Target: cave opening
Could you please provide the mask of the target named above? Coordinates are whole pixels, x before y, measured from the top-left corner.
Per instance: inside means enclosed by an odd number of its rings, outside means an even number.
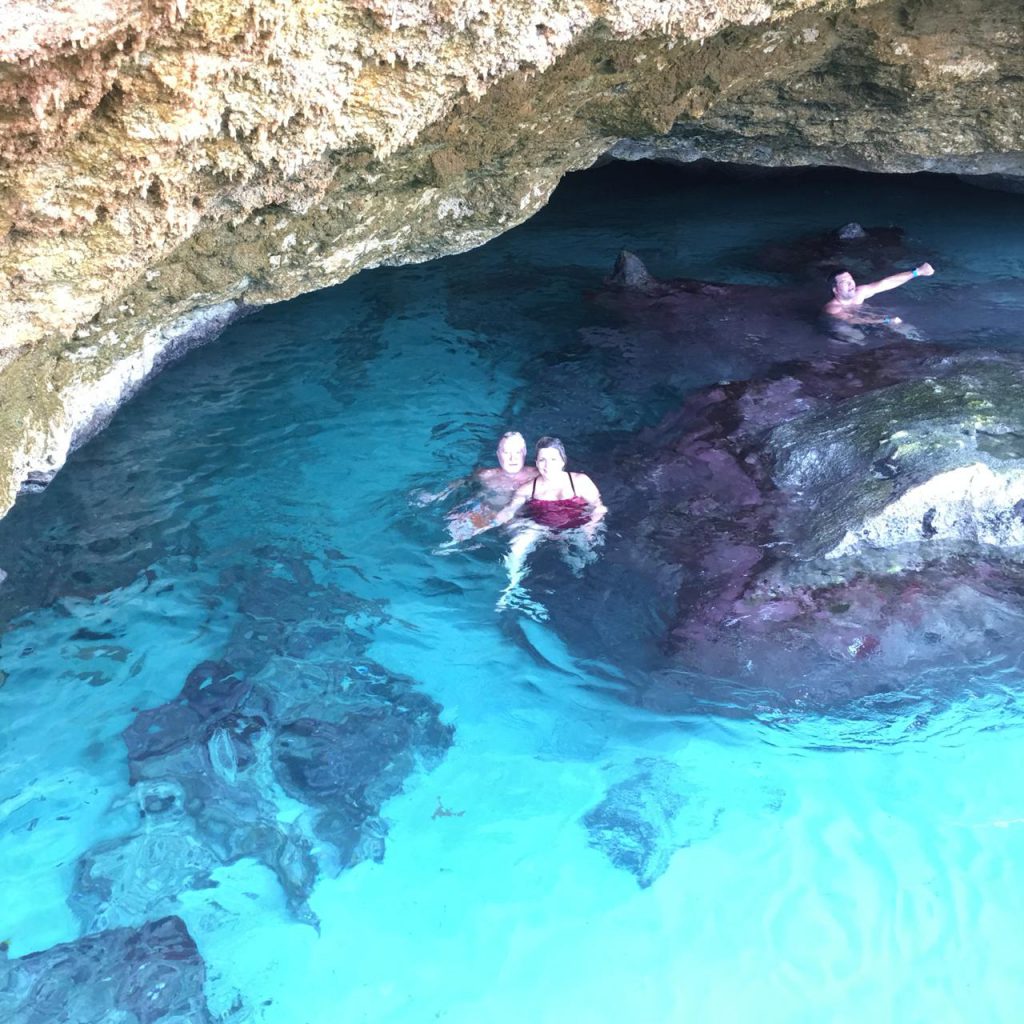
[[[1024,430],[1022,198],[939,176],[616,162],[568,177],[536,216],[481,247],[432,262],[374,268],[336,286],[252,312],[160,374],[39,493],[24,495],[0,525],[3,750],[12,971],[75,969],[85,991],[92,962],[119,963],[128,949],[173,964],[177,1004],[278,1021],[387,1013],[410,1024],[454,1006],[453,1020],[565,1006],[567,1019],[672,1020],[677,985],[708,1020],[759,1018],[767,992],[780,1021],[805,1018],[811,986],[859,1020],[884,991],[896,1005],[967,1017],[977,1009],[974,976],[993,979],[988,1008],[1008,1005],[1019,973],[989,935],[1016,927],[1021,901],[1004,883],[1019,840],[1010,822],[1020,726]],[[490,512],[475,476],[507,432],[562,438],[570,471],[592,477],[608,510],[596,544],[556,533],[534,546],[513,580],[512,533],[475,530]],[[862,282],[908,276],[864,303],[875,320],[822,323],[838,265]],[[947,972],[937,990],[914,980],[937,957]],[[642,263],[615,275],[623,249]],[[748,985],[736,995],[737,949]],[[807,967],[808,934],[821,954]]]

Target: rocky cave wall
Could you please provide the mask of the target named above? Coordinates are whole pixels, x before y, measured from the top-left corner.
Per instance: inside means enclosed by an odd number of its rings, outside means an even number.
[[[726,160],[768,166],[830,164],[885,171],[935,170],[992,176],[1007,185],[1024,180],[1024,22],[1018,0],[515,0],[95,0],[10,0],[0,13],[0,288],[0,515],[26,482],[43,482],[165,358],[250,308],[340,282],[365,267],[428,259],[479,245],[535,213],[567,171],[589,167],[599,157]]]

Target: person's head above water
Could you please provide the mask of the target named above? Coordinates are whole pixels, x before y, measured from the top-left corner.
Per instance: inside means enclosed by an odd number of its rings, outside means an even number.
[[[862,322],[899,322],[899,318],[863,320],[868,314],[859,312],[857,308],[876,295],[899,287],[918,277],[927,277],[934,274],[934,268],[926,261],[909,270],[897,272],[879,280],[864,284],[858,284],[848,270],[842,269],[833,275],[831,279],[833,298],[823,307],[823,312],[834,317],[849,319],[853,316],[862,316]]]
[[[502,435],[498,442],[496,453],[500,467],[507,474],[516,474],[523,470],[526,461],[527,451],[527,446],[523,435],[517,431],[510,431]]]
[[[537,441],[535,461],[538,472],[543,476],[548,476],[559,472],[564,469],[567,459],[564,445],[559,438],[551,436],[544,436]]]
[[[852,275],[847,269],[842,269],[833,275],[831,279],[832,291],[835,298],[841,302],[849,301],[855,296],[857,285]]]

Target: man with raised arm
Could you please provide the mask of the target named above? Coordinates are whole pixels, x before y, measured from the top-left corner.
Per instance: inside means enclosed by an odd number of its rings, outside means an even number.
[[[825,314],[855,323],[870,324],[900,324],[900,318],[882,315],[860,308],[866,300],[879,293],[897,288],[920,276],[931,276],[935,271],[926,261],[912,270],[898,273],[869,284],[858,285],[848,270],[842,270],[832,277],[833,297],[822,309]]]

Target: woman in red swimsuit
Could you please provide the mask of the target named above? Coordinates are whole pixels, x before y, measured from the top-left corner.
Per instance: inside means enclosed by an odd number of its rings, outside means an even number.
[[[557,437],[543,437],[538,441],[535,460],[537,477],[519,487],[508,504],[477,532],[510,522],[519,512],[523,513],[505,561],[510,580],[498,603],[499,608],[514,606],[541,620],[548,614],[543,606],[529,599],[520,583],[527,573],[526,558],[541,539],[563,535],[563,552],[571,567],[578,573],[586,563],[594,559],[593,547],[599,524],[607,512],[597,487],[587,474],[567,471],[565,447]]]

